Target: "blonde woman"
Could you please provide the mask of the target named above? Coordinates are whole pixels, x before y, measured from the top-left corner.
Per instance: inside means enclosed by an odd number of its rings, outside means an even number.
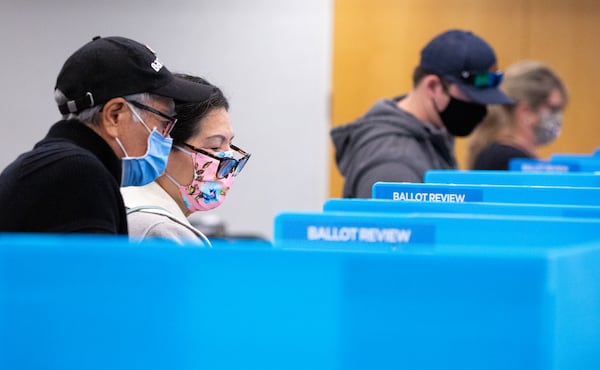
[[[512,65],[506,69],[501,88],[508,96],[514,100],[514,105],[499,105],[490,107],[488,114],[484,120],[474,131],[469,140],[469,155],[468,162],[471,169],[482,170],[507,170],[510,160],[514,158],[537,158],[537,148],[551,142],[557,138],[562,128],[562,113],[568,101],[568,95],[562,80],[546,65],[537,61],[522,61]]]

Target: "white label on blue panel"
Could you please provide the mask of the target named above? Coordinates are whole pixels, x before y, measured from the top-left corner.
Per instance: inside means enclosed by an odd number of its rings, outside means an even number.
[[[345,217],[323,216],[319,215],[310,216],[289,214],[278,219],[276,233],[280,240],[298,240],[302,241],[343,243],[347,242],[364,243],[399,244],[433,244],[435,240],[435,226],[431,224],[407,223],[402,223],[387,218],[379,219],[375,216],[357,220],[354,216]]]
[[[385,228],[367,227],[340,227],[318,226],[311,225],[307,227],[307,240],[313,241],[317,240],[321,241],[352,242],[389,243],[410,243],[412,233],[412,229]]]
[[[415,192],[392,192],[392,200],[409,201],[432,202],[461,203],[465,202],[466,194],[462,193],[437,193]]]
[[[482,189],[467,189],[453,186],[444,188],[440,187],[423,186],[415,187],[400,183],[396,184],[392,183],[382,184],[374,184],[373,191],[373,197],[379,199],[389,199],[399,201],[434,202],[453,203],[476,202],[483,201],[483,194]]]
[[[540,164],[533,164],[523,163],[521,167],[521,171],[526,171],[533,172],[537,171],[560,172],[570,172],[570,166],[568,165],[544,163]]]

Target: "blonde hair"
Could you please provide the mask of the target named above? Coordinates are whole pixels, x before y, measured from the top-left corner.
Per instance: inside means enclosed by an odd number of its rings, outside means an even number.
[[[568,96],[565,86],[559,77],[546,65],[540,62],[531,60],[525,60],[511,65],[506,69],[500,89],[514,101],[515,105],[496,105],[488,107],[488,113],[483,122],[479,124],[470,137],[468,145],[468,162],[469,168],[473,168],[475,159],[483,149],[498,139],[501,133],[509,130],[516,125],[514,113],[516,104],[523,102],[527,104],[531,109],[536,110],[544,104],[553,90],[558,89],[563,97],[563,107],[567,105]]]

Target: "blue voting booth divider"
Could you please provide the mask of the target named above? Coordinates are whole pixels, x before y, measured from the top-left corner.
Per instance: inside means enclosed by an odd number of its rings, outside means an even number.
[[[600,171],[600,158],[593,158],[579,159],[573,157],[569,158],[559,158],[547,160],[516,158],[509,160],[509,171],[515,171],[540,172],[596,172]]]
[[[358,212],[367,213],[371,212],[378,213],[437,213],[460,214],[484,214],[534,216],[600,218],[600,206],[567,205],[559,204],[538,204],[504,203],[473,202],[461,203],[419,202],[403,202],[381,199],[328,199],[323,206],[323,212]]]
[[[509,170],[514,171],[539,172],[596,172],[600,171],[600,147],[591,154],[573,153],[562,153],[552,154],[548,160],[544,160],[525,158],[514,158],[509,161]]]
[[[425,173],[424,182],[429,183],[478,184],[513,185],[563,186],[590,187],[600,187],[600,174],[574,172],[560,173],[546,172],[538,173],[511,171],[473,170],[430,170]]]
[[[398,183],[378,182],[373,185],[372,195],[376,199],[385,199],[403,201],[435,202],[450,203],[479,202],[512,203],[570,204],[575,205],[600,206],[600,187],[535,186],[501,185],[440,184],[424,183]]]
[[[364,332],[344,331],[351,336],[362,336],[362,340],[354,344],[351,356],[359,368],[462,369],[558,369],[593,368],[600,365],[600,356],[595,349],[600,342],[600,319],[597,314],[600,304],[600,274],[591,256],[600,252],[599,219],[589,219],[541,217],[432,215],[326,211],[322,213],[290,212],[277,215],[274,246],[286,250],[338,251],[342,255],[354,255],[360,274],[350,273],[346,276],[357,285],[344,289],[355,297],[352,318]],[[591,254],[576,261],[570,259],[588,247]],[[369,365],[362,355],[367,354],[375,362]]]
[[[595,152],[591,154],[575,153],[557,153],[550,155],[549,160],[554,161],[554,160],[561,161],[559,160],[574,161],[599,161],[599,155]]]
[[[0,234],[0,369],[262,369],[325,369],[329,370],[398,369],[458,369],[597,370],[600,364],[600,186],[544,186],[377,183],[373,189],[374,199],[328,199],[321,212],[284,212],[274,218],[274,242],[255,240],[213,240],[213,248],[201,248],[157,240],[133,243],[122,237]]]
[[[557,163],[553,163],[547,160],[530,159],[522,158],[515,158],[508,161],[510,162],[508,167],[509,171],[537,172],[565,172],[578,171],[579,167],[572,164]]]
[[[570,164],[579,169],[579,171],[587,171],[589,172],[600,171],[600,158],[595,156],[587,156],[568,154],[557,154],[550,156],[550,162],[557,163],[565,163]]]
[[[287,244],[271,248],[268,243],[239,241],[214,243],[214,248],[181,247],[161,240],[132,244],[123,238],[1,235],[0,246],[0,369],[435,369],[597,369],[600,362],[598,349],[600,297],[600,245],[596,242],[564,244],[565,239],[549,247],[529,246],[514,240],[521,247],[436,245],[432,248],[400,248],[382,253],[359,245],[352,251],[308,247],[299,240],[288,240]],[[588,233],[586,226],[571,225],[573,232]]]
[[[275,250],[266,242],[214,242],[215,248],[181,247],[165,241],[151,241],[131,245],[126,239],[103,237],[23,236],[1,235],[0,240],[0,369],[103,369],[342,369],[341,302],[343,274],[341,257]]]
[[[516,246],[543,247],[600,241],[600,218],[521,216],[510,214],[488,214],[411,213],[323,212],[290,212],[277,215],[275,222],[274,246],[285,248],[320,248],[352,251],[366,246],[369,250],[391,251],[406,247],[438,247],[448,245],[484,247],[500,246],[505,247]]]

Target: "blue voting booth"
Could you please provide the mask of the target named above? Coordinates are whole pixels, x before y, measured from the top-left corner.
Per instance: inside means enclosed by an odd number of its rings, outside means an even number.
[[[511,171],[538,172],[566,172],[579,171],[579,167],[572,163],[554,163],[548,160],[529,159],[523,158],[514,158],[509,160],[509,164],[508,169]]]
[[[428,170],[424,176],[424,182],[428,183],[461,184],[482,184],[505,185],[554,186],[600,187],[600,174],[577,172],[566,172],[561,173],[553,172],[545,172],[537,173],[517,171],[483,170]]]
[[[378,182],[373,185],[372,195],[376,199],[387,199],[401,201],[434,202],[447,203],[482,202],[515,203],[565,204],[593,206],[600,206],[600,187],[543,186],[495,185],[450,184],[416,183],[394,183]]]
[[[213,248],[182,246],[159,239],[135,244],[122,237],[0,234],[0,369],[361,369],[525,369],[529,370],[600,369],[600,189],[587,177],[576,185],[551,177],[532,180],[534,187],[497,181],[505,185],[459,185],[449,177],[446,183],[377,183],[373,189],[374,199],[329,199],[318,212],[283,212],[275,217],[273,241],[247,240],[213,240]],[[554,186],[537,184],[552,179]]]
[[[509,161],[509,170],[514,171],[537,172],[596,172],[600,171],[600,147],[590,154],[578,153],[556,153],[551,155],[548,160],[525,158],[514,158]]]
[[[600,149],[591,154],[577,153],[559,153],[551,154],[549,158],[552,162],[554,160],[561,161],[559,160],[576,161],[597,161],[600,156],[598,153],[600,153]]]
[[[512,214],[472,214],[428,213],[398,213],[386,212],[372,213],[349,211],[351,212],[289,212],[278,215],[275,221],[274,246],[286,248],[318,248],[353,251],[367,246],[369,250],[393,251],[399,248],[416,246],[440,248],[447,245],[468,246],[487,248],[494,246],[511,247],[546,247],[600,241],[600,218],[533,216],[519,216]]]
[[[0,236],[0,369],[278,369],[337,368],[340,348],[339,335],[340,273],[331,257],[300,253],[284,253],[271,247],[270,243],[251,241],[214,243],[214,248],[181,247],[165,241],[151,241],[131,245],[126,239],[105,237]]]
[[[571,156],[567,157],[559,157],[546,160],[516,158],[509,160],[509,171],[515,171],[542,172],[595,172],[600,171],[600,158],[581,158]]]
[[[353,346],[351,357],[359,368],[370,368],[367,360],[376,359],[371,368],[468,369],[548,369],[593,368],[600,364],[594,348],[600,343],[600,319],[597,314],[600,304],[600,281],[596,281],[597,269],[589,258],[600,251],[599,220],[555,217],[487,216],[409,213],[372,213],[357,211],[326,211],[322,213],[290,212],[279,214],[275,222],[275,247],[285,250],[337,251],[340,255],[355,256],[359,277],[350,271],[347,276],[356,285],[344,288],[358,306],[349,308],[346,301],[342,306],[354,311],[355,326],[346,332],[361,338]],[[591,254],[577,262],[566,262],[579,252],[590,247]],[[577,291],[583,282],[590,284],[585,291]],[[583,260],[591,263],[587,267],[582,265]],[[560,285],[564,291],[555,290]]]
[[[562,154],[556,154],[551,156],[550,157],[550,161],[554,163],[566,163],[571,165],[576,168],[580,171],[587,171],[589,172],[600,171],[600,158],[595,156],[589,155],[590,156],[584,155]]]
[[[334,199],[326,200],[323,205],[323,211],[328,212],[399,213],[432,213],[484,215],[506,215],[535,216],[600,218],[600,207],[562,204],[538,204],[475,202],[456,203],[440,202],[402,202],[384,199]]]
[[[418,369],[596,369],[600,361],[598,345],[600,298],[600,246],[597,242],[569,243],[562,239],[549,247],[529,246],[516,240],[512,246],[444,245],[443,241],[386,251],[359,244],[348,250],[314,246],[299,239],[278,239],[276,247],[249,241],[215,242],[214,248],[180,247],[167,242],[151,241],[136,245],[119,238],[44,236],[1,236],[0,241],[0,328],[0,368],[14,369]],[[585,233],[590,230],[573,225],[573,231]],[[284,214],[278,220],[286,227],[286,218]]]

